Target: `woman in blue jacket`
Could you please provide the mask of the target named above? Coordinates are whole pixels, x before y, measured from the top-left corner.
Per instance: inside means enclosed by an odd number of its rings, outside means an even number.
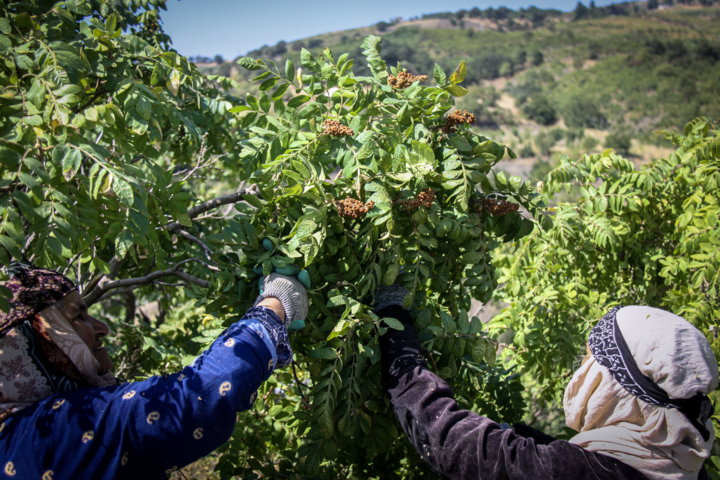
[[[276,369],[288,366],[292,357],[286,325],[296,319],[304,319],[308,308],[306,291],[296,279],[276,274],[265,277],[261,294],[244,317],[221,334],[211,347],[178,373],[119,385],[110,371],[112,365],[102,342],[109,329],[105,324],[91,317],[75,285],[60,273],[16,262],[10,267],[11,279],[4,285],[14,293],[9,313],[0,312],[0,478],[57,480],[66,479],[158,479],[208,454],[227,440],[233,431],[237,412],[251,408],[258,388]]]

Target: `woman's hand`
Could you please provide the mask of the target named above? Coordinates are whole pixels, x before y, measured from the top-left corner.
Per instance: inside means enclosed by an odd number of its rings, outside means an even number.
[[[289,324],[295,320],[304,320],[308,313],[308,303],[307,292],[303,284],[294,277],[273,273],[262,279],[260,291],[260,295],[256,299],[255,306],[266,306],[272,309],[282,319],[285,324]],[[282,316],[276,309],[282,310]]]
[[[257,303],[256,307],[265,307],[271,309],[285,324],[286,317],[285,310],[281,302],[277,298],[273,297],[268,297]]]
[[[391,306],[398,306],[402,308],[404,299],[408,295],[408,290],[400,284],[395,284],[388,286],[384,286],[378,287],[375,291],[373,309],[376,313],[385,308]]]

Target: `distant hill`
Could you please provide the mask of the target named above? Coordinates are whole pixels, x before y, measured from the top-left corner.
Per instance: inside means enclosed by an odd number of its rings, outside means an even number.
[[[435,62],[450,72],[463,58],[468,64],[468,73],[465,84],[471,92],[457,101],[458,108],[474,111],[482,129],[500,128],[507,135],[514,131],[516,148],[524,147],[527,155],[549,155],[558,144],[587,150],[601,145],[629,151],[639,143],[662,143],[660,137],[651,133],[658,128],[679,128],[697,115],[720,116],[720,7],[707,0],[710,5],[658,5],[657,0],[646,2],[624,3],[601,7],[579,5],[572,13],[532,8],[515,11],[503,8],[440,13],[402,21],[382,22],[372,26],[328,33],[289,43],[283,42],[249,52],[248,56],[282,62],[289,57],[299,66],[300,49],[306,48],[318,55],[324,46],[331,48],[336,55],[347,51],[355,61],[355,73],[362,76],[369,73],[361,54],[360,44],[365,36],[373,34],[382,36],[382,56],[392,67],[398,63],[412,73],[429,75],[430,83]],[[256,89],[253,72],[244,71],[237,64],[227,62],[207,69],[234,76],[248,92]]]

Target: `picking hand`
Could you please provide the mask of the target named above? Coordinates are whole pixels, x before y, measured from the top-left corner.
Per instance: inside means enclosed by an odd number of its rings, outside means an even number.
[[[274,273],[262,278],[260,284],[260,293],[255,302],[256,307],[262,300],[272,297],[278,299],[282,304],[285,311],[285,321],[286,325],[290,324],[295,320],[304,320],[308,313],[308,304],[307,291],[300,281],[294,277],[283,275],[277,273]]]
[[[390,306],[403,306],[403,301],[408,292],[406,288],[399,284],[393,284],[391,285],[378,287],[375,291],[375,302],[373,306],[374,313]]]

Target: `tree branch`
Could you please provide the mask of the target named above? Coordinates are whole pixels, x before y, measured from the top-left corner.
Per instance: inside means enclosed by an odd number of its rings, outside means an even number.
[[[147,275],[141,277],[122,279],[107,282],[103,284],[98,284],[84,299],[85,303],[89,306],[100,300],[104,295],[108,291],[120,288],[134,287],[151,284],[157,279],[169,276],[175,276],[186,282],[208,289],[211,283],[191,275],[184,271],[179,269],[181,265],[192,261],[196,261],[211,268],[206,262],[196,258],[192,258],[180,262],[170,269],[153,272]]]
[[[218,272],[220,272],[220,269],[215,266],[209,264],[195,257],[191,258],[187,259],[180,262],[176,264],[174,268],[178,269],[177,268],[187,263],[192,262],[197,262],[202,264],[211,270]]]
[[[179,266],[190,261],[197,261],[215,272],[220,270],[216,267],[196,258],[179,262],[174,268],[163,271],[159,271],[140,277],[107,282],[101,286],[101,281],[107,277],[103,274],[97,274],[83,290],[87,293],[84,297],[86,303],[90,305],[97,302],[102,298],[106,298],[106,292],[113,289],[135,285],[146,285],[163,276],[176,276],[188,282],[205,288],[209,287],[209,282],[194,277],[180,270],[176,270]],[[242,196],[250,194],[262,198],[255,184],[249,188],[243,189],[233,194],[218,197],[198,205],[189,210],[188,215],[192,220],[208,211],[225,205],[238,203],[243,200]],[[191,241],[201,247],[209,260],[213,252],[203,241],[181,229],[182,225],[176,221],[166,226],[167,230],[177,234]],[[108,277],[112,280],[118,273],[123,261],[114,257],[109,263],[111,271]],[[183,275],[189,277],[184,279]]]
[[[256,186],[252,185],[249,189],[244,189],[232,194],[219,197],[197,205],[188,211],[188,216],[193,219],[206,212],[224,205],[237,203],[243,200],[242,196],[250,194],[262,199],[260,192],[256,190]],[[167,225],[167,230],[175,232],[182,227],[178,222],[174,222]]]
[[[213,252],[205,243],[198,238],[192,235],[184,230],[177,230],[176,233],[182,237],[187,239],[201,247],[205,254],[208,259],[213,263],[211,259]]]

